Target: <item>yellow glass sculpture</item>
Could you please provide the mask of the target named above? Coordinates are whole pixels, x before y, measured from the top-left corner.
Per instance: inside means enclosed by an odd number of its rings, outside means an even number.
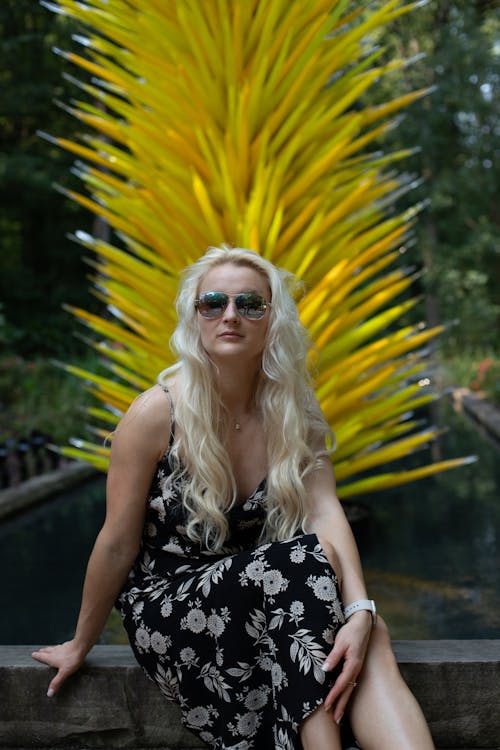
[[[203,253],[207,246],[227,242],[252,249],[300,276],[307,290],[298,307],[318,351],[314,365],[318,398],[336,435],[338,448],[333,457],[341,498],[399,484],[463,463],[462,458],[404,471],[382,471],[385,464],[419,449],[436,436],[435,428],[420,430],[411,413],[436,397],[422,376],[428,365],[421,348],[438,332],[419,325],[398,326],[398,321],[416,302],[403,296],[413,277],[394,263],[404,246],[420,206],[398,214],[393,205],[405,184],[387,168],[410,151],[385,154],[369,150],[393,124],[395,113],[426,92],[416,91],[377,106],[359,106],[360,96],[380,78],[406,64],[403,59],[381,64],[382,49],[374,48],[372,35],[413,6],[394,0],[377,4],[340,0],[99,0],[62,0],[47,7],[82,21],[88,32],[74,38],[83,46],[82,54],[58,51],[87,74],[84,81],[74,81],[86,95],[67,109],[87,127],[87,134],[75,141],[50,138],[79,157],[75,167],[85,186],[85,194],[70,192],[71,197],[104,219],[115,232],[116,245],[77,231],[76,240],[94,252],[94,291],[106,304],[108,312],[101,317],[77,308],[72,312],[94,331],[93,343],[110,369],[108,378],[68,365],[66,369],[83,378],[103,405],[89,410],[92,417],[100,422],[99,439],[109,432],[138,391],[151,386],[160,370],[173,361],[168,342],[175,324],[174,302],[180,270]],[[63,451],[106,469],[109,449],[98,443],[79,441]]]

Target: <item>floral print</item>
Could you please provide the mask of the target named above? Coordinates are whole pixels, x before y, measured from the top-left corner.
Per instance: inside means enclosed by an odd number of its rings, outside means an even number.
[[[137,660],[168,699],[178,702],[184,724],[215,750],[296,750],[300,748],[299,727],[304,718],[323,702],[335,677],[320,669],[344,620],[337,580],[315,534],[301,535],[287,541],[261,544],[258,540],[265,517],[265,481],[245,501],[228,512],[230,533],[223,551],[215,554],[189,540],[185,532],[186,519],[181,500],[181,489],[172,478],[167,454],[159,463],[150,492],[140,553],[117,602]]]

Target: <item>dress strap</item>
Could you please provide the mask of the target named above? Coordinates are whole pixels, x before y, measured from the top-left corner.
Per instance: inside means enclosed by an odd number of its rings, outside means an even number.
[[[170,428],[169,449],[171,449],[173,445],[175,437],[175,418],[174,405],[173,401],[172,396],[166,385],[160,384],[162,389],[167,396],[169,401],[170,409]]]

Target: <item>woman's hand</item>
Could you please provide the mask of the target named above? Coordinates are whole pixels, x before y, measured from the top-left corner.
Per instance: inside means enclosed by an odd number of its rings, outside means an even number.
[[[32,653],[33,658],[50,666],[57,669],[57,673],[50,683],[47,693],[48,698],[54,696],[68,677],[79,669],[85,660],[85,652],[72,640],[59,645],[47,647],[43,648]]]
[[[348,702],[355,687],[357,678],[362,668],[371,632],[372,624],[371,613],[364,611],[360,611],[351,616],[347,622],[341,627],[336,636],[334,647],[325,661],[323,669],[330,672],[344,659],[342,671],[337,678],[333,687],[328,694],[324,704],[325,710],[329,711],[334,707],[333,717],[336,723],[340,722]]]

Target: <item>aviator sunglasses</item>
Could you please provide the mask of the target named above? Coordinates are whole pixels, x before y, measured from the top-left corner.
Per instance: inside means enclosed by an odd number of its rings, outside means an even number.
[[[234,299],[237,310],[240,315],[251,320],[259,320],[263,318],[267,308],[271,303],[261,296],[254,292],[247,292],[234,295],[229,295],[225,293],[213,291],[201,294],[195,301],[195,308],[204,318],[216,318],[222,315],[229,303],[230,299]]]

